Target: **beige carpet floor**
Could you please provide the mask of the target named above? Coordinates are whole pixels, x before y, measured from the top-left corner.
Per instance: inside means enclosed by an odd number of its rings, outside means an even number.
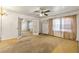
[[[71,53],[75,52],[73,53],[78,52],[78,48],[77,43],[76,41],[69,40],[56,37],[48,35],[41,35],[43,34],[35,36],[30,33],[27,33],[23,35],[22,38],[18,39],[14,39],[10,40],[4,42],[4,41],[0,43],[0,52],[6,53],[4,52],[9,53],[53,53],[51,52],[58,53]]]

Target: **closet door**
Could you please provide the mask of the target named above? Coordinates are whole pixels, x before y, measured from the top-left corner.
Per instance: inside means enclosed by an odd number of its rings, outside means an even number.
[[[48,34],[48,20],[44,20],[42,24],[42,33],[44,34]]]
[[[33,20],[33,24],[32,22],[33,26],[32,30],[33,28],[33,35],[39,35],[39,20]]]

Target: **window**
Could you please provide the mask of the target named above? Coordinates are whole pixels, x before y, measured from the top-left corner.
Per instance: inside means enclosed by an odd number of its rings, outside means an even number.
[[[54,19],[53,22],[53,31],[61,31],[60,28],[60,18],[56,18],[58,19]]]
[[[62,31],[65,32],[71,32],[71,19],[69,18],[62,18]]]
[[[58,31],[67,32],[71,32],[71,19],[69,18],[55,18],[57,19],[53,19],[53,29],[52,27],[53,31]]]
[[[32,22],[30,20],[29,25],[29,29],[32,29]]]
[[[52,31],[54,36],[58,36],[61,37],[61,34],[63,38],[71,39],[73,39],[71,40],[76,39],[76,25],[77,27],[76,22],[76,16],[75,15],[73,16],[69,16],[58,18],[52,20]]]

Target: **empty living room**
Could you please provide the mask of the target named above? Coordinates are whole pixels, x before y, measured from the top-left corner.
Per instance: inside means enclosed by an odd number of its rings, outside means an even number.
[[[78,53],[79,51],[79,6],[1,6],[0,9],[0,53]]]

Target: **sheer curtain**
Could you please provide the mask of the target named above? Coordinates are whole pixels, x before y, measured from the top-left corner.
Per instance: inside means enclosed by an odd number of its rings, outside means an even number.
[[[61,31],[60,28],[60,18],[56,18],[58,19],[54,19],[53,22],[53,31]]]
[[[76,25],[77,27],[76,22],[76,16],[74,14],[73,16],[69,16],[62,18],[62,22],[63,20],[62,24],[63,36],[65,38],[73,40],[76,40],[76,28],[77,30]]]
[[[69,16],[57,18],[52,20],[52,31],[54,36],[63,37],[63,38],[75,40],[76,38],[76,28],[77,30],[76,25],[77,27],[76,22],[76,15],[72,15],[74,16]]]
[[[52,27],[53,35],[55,36],[62,37],[61,26],[61,18],[56,18],[52,20],[53,24],[52,22]]]
[[[62,31],[65,32],[71,32],[71,20],[68,18],[64,19],[66,18],[62,18]]]

